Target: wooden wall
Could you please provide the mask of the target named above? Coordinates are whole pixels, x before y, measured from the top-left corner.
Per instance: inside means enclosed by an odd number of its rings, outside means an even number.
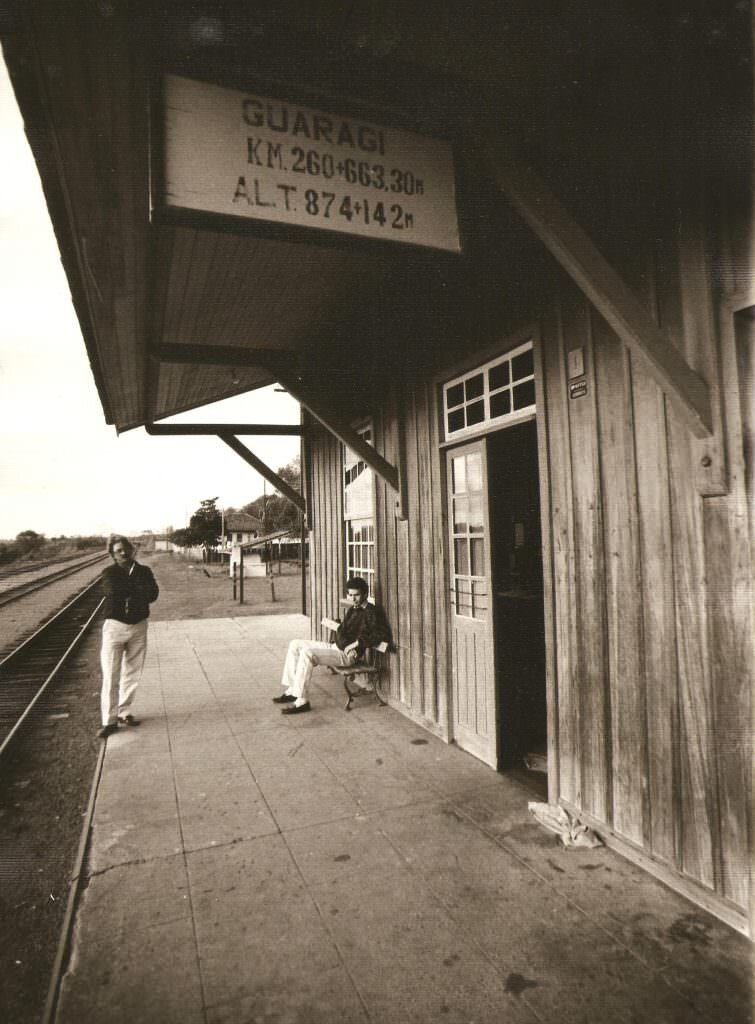
[[[613,197],[611,221],[595,215],[591,230],[624,278],[711,388],[715,436],[696,441],[639,359],[632,356],[578,289],[555,265],[531,270],[538,287],[513,295],[506,261],[488,259],[471,289],[474,294],[452,337],[437,340],[438,364],[468,363],[531,322],[538,328],[541,375],[538,407],[548,628],[550,793],[618,840],[623,850],[741,929],[748,930],[751,815],[751,700],[753,656],[752,517],[753,290],[743,196],[701,180],[676,193],[678,167],[656,196],[624,179]],[[438,734],[449,738],[449,656],[445,490],[438,433],[436,366],[410,349],[392,387],[373,410],[376,446],[392,463],[404,459],[409,488],[408,520],[396,520],[394,493],[377,483],[378,594],[395,628],[398,654],[391,662],[389,690],[393,702]],[[315,615],[331,609],[338,578],[323,568],[328,551],[339,565],[337,447],[322,438],[312,448]],[[583,398],[569,399],[567,359],[572,348],[583,348],[588,389]]]

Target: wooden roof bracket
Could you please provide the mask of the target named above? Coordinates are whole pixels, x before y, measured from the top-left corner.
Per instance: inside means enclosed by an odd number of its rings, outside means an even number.
[[[216,435],[275,487],[281,493],[306,515],[306,503],[304,498],[276,473],[244,446],[234,435],[238,433],[251,434],[273,434],[300,435],[302,431],[301,425],[229,424],[151,424],[145,424],[145,431],[152,436],[183,436]]]
[[[709,438],[714,434],[709,386],[689,365],[667,335],[655,322],[620,276],[602,255],[589,237],[536,174],[513,154],[507,141],[491,139],[489,134],[480,152],[482,162],[498,189],[504,194],[527,224],[594,305],[632,353],[640,357],[657,383],[674,402],[679,414],[696,438]]]
[[[385,459],[352,428],[338,419],[329,405],[327,409],[319,398],[311,394],[304,383],[293,375],[277,372],[279,383],[316,419],[332,434],[368,465],[397,495],[397,514],[400,519],[405,519],[407,515],[406,486],[402,488],[400,470]]]
[[[290,501],[302,512],[306,514],[306,502],[303,496],[299,493],[261,460],[256,456],[231,433],[223,431],[218,433],[218,437],[268,481],[277,490]]]
[[[272,372],[280,384],[330,432],[368,464],[398,495],[397,515],[404,520],[407,514],[407,489],[401,487],[399,470],[384,458],[349,426],[339,420],[330,407],[326,407],[309,389],[302,378],[306,370],[297,366],[290,353],[266,350],[204,345],[169,344],[157,346],[152,355],[161,362],[185,363],[199,365],[264,366]],[[242,445],[238,445],[246,454],[236,451],[249,461],[247,457],[256,458]],[[228,443],[226,430],[221,436]],[[264,477],[263,470],[254,465]]]

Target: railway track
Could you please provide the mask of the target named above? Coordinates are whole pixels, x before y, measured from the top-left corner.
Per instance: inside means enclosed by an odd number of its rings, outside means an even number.
[[[59,612],[0,660],[0,758],[7,749],[23,725],[34,711],[55,712],[54,684],[57,676],[97,618],[103,602],[98,578],[66,604]]]
[[[77,562],[73,565],[67,564],[42,577],[36,577],[32,580],[23,581],[11,587],[0,592],[0,607],[7,605],[18,599],[43,588],[53,583],[99,563],[107,558],[106,554],[99,553],[94,557]]]

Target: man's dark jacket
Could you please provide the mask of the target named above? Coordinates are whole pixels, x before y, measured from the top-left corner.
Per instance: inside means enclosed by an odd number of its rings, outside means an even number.
[[[366,648],[373,647],[384,641],[391,642],[391,632],[384,613],[380,607],[369,602],[357,608],[349,608],[336,633],[336,644],[341,651],[354,641],[358,641],[357,652],[359,658],[363,656]]]
[[[149,604],[158,598],[159,589],[152,572],[149,568],[134,562],[132,572],[115,564],[105,569],[101,577],[105,598],[104,613],[106,618],[133,625],[149,617]]]

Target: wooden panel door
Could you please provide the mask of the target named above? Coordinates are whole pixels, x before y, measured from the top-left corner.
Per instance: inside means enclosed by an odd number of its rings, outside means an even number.
[[[497,767],[497,741],[491,571],[486,442],[484,438],[447,452],[448,514],[450,534],[450,605],[452,632],[453,734],[459,746],[493,767]]]

